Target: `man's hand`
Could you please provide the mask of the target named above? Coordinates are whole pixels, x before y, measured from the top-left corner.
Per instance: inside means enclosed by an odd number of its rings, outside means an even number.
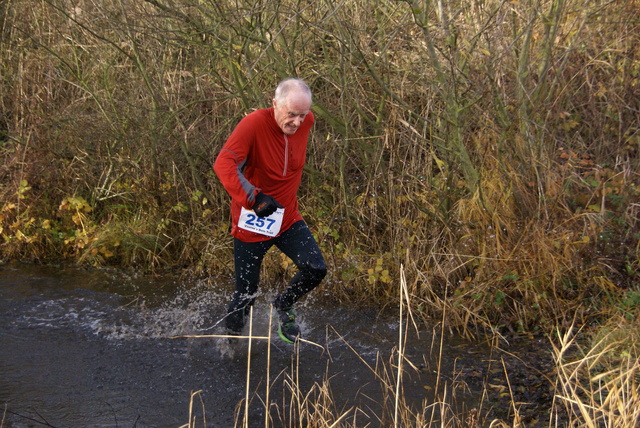
[[[260,217],[267,217],[274,213],[278,208],[283,208],[274,198],[261,192],[256,195],[254,204],[253,209],[256,214]]]

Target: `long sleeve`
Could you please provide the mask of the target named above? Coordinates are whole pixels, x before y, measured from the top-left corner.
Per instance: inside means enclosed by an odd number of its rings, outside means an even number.
[[[310,112],[300,128],[294,135],[285,135],[274,119],[273,108],[254,111],[241,120],[223,146],[214,163],[214,170],[225,189],[231,197],[232,235],[245,242],[255,242],[268,239],[267,236],[257,234],[238,227],[238,220],[243,208],[252,209],[257,194],[262,191],[276,199],[284,208],[284,216],[281,232],[302,218],[298,208],[297,193],[300,183],[306,156],[306,151],[309,134],[314,122],[314,115]]]
[[[248,158],[255,140],[255,128],[251,126],[252,117],[247,115],[238,125],[230,136],[217,157],[214,166],[214,170],[226,190],[234,201],[238,201],[243,206],[247,208],[252,208],[255,196],[260,190],[251,183],[244,174],[244,172]]]

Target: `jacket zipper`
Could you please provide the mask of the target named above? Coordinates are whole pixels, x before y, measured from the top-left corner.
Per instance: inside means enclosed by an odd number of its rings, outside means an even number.
[[[286,134],[283,134],[285,142],[284,164],[283,177],[287,175],[286,174],[288,167],[288,158],[289,150],[288,139]]]

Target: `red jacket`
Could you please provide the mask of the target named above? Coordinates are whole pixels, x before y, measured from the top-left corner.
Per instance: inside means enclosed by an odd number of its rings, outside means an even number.
[[[241,120],[224,145],[214,164],[214,170],[232,199],[231,203],[232,225],[231,235],[245,242],[260,242],[271,238],[237,227],[242,206],[250,210],[253,206],[255,197],[260,191],[275,198],[285,209],[284,217],[280,234],[302,218],[298,208],[297,194],[306,158],[306,151],[309,134],[314,121],[314,114],[310,111],[294,135],[285,135],[275,121],[273,107],[254,111]]]

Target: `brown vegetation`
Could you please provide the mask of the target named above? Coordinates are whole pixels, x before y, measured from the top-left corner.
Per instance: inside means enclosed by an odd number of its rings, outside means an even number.
[[[275,84],[291,74],[306,78],[313,90],[317,119],[300,197],[303,213],[323,246],[332,273],[323,286],[340,299],[386,304],[397,301],[400,266],[404,266],[413,306],[427,319],[440,319],[470,335],[477,326],[501,333],[551,332],[556,326],[607,322],[611,319],[638,320],[640,304],[640,175],[640,5],[637,0],[603,1],[583,0],[443,2],[438,0],[375,1],[202,1],[44,0],[36,3],[8,1],[0,5],[0,157],[0,227],[2,259],[55,260],[156,269],[182,266],[201,273],[229,272],[231,259],[228,232],[228,198],[210,170],[213,158],[240,117],[254,108],[267,106]],[[275,280],[289,268],[287,260],[268,258],[267,274]]]

